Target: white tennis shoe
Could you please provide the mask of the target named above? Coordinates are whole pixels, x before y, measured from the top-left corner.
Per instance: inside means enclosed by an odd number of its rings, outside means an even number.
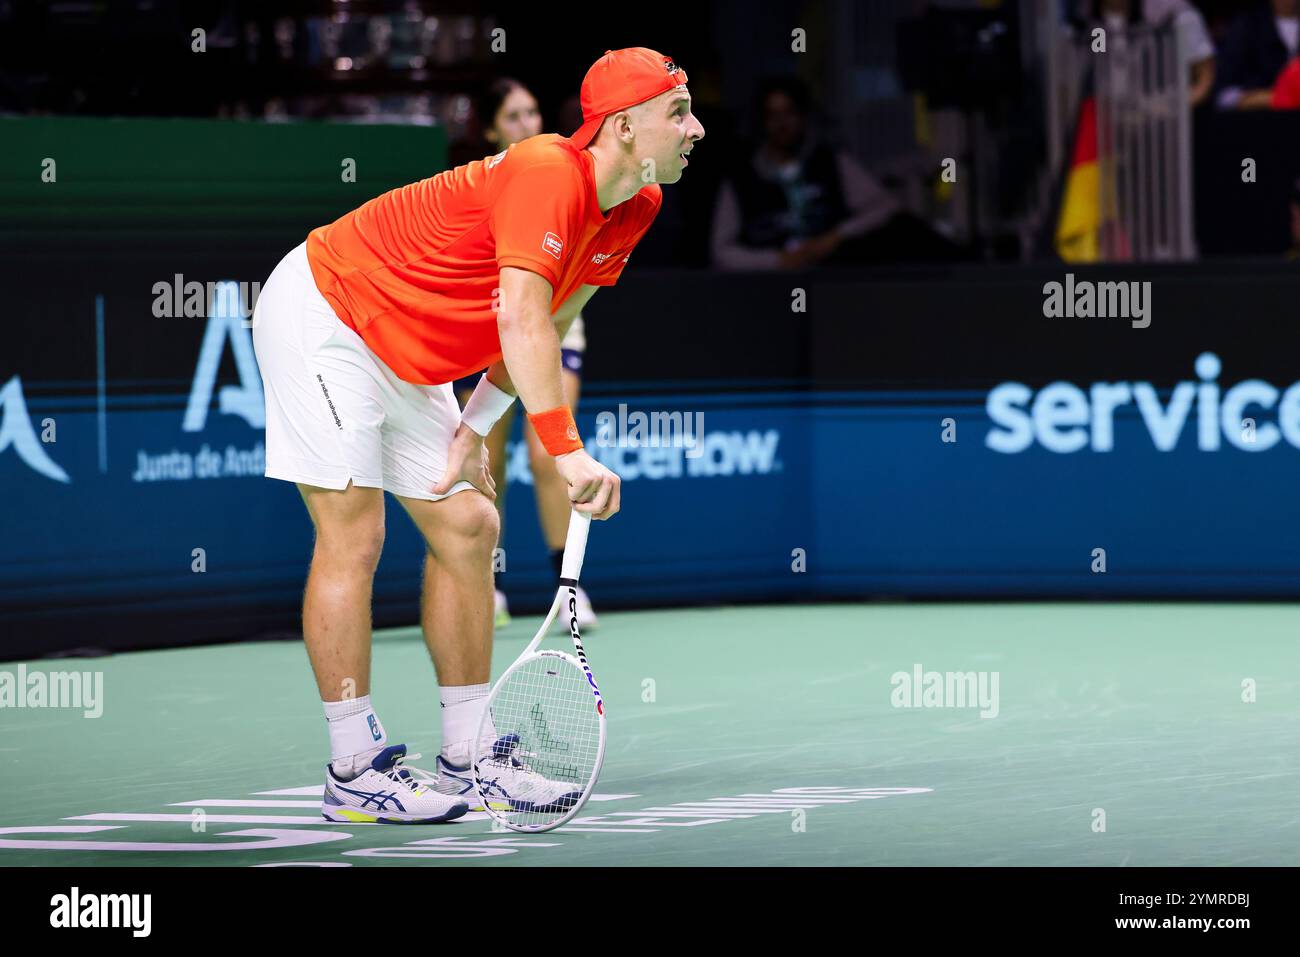
[[[480,762],[483,795],[493,810],[508,811],[558,813],[574,806],[582,796],[582,787],[569,782],[551,780],[529,767],[521,757],[519,735],[511,733],[497,738],[485,751],[491,754]],[[484,811],[483,804],[474,788],[472,767],[455,767],[439,755],[436,761],[437,778],[431,785],[444,795],[467,802],[471,810]]]
[[[441,823],[457,819],[468,811],[468,804],[460,798],[433,789],[412,775],[413,768],[404,767],[401,761],[419,759],[419,754],[407,756],[405,744],[386,747],[375,757],[369,767],[351,780],[344,781],[335,776],[332,766],[328,765],[321,809],[324,818],[333,822],[402,824]]]

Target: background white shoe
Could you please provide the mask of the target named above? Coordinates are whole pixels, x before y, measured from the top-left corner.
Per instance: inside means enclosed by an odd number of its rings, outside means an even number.
[[[583,587],[579,586],[576,589],[576,615],[579,631],[584,633],[597,628],[599,623],[588,596]],[[559,631],[567,633],[568,629],[568,618],[562,612],[557,618],[553,628]]]
[[[508,609],[506,597],[502,591],[497,589],[494,595],[494,627],[500,629],[509,626],[512,620]]]

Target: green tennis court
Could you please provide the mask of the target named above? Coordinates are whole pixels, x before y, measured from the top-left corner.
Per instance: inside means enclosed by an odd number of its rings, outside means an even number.
[[[495,832],[482,814],[443,826],[337,825],[321,820],[318,809],[328,739],[304,650],[293,641],[241,644],[27,663],[29,671],[103,671],[103,716],[88,719],[80,709],[3,708],[0,717],[0,865],[631,865],[1286,865],[1300,859],[1300,713],[1300,616],[1291,604],[844,604],[608,613],[586,644],[609,708],[609,749],[596,796],[571,826],[540,836]],[[393,740],[432,759],[439,745],[438,701],[431,664],[416,628],[376,634],[372,695]],[[922,672],[970,674],[985,697],[927,699],[917,687],[913,707],[896,706],[918,668]],[[538,620],[525,615],[498,636],[495,666],[503,670],[529,639]]]

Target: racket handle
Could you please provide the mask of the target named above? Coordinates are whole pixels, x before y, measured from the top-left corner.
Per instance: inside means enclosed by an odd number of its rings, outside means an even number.
[[[561,577],[575,582],[580,578],[591,522],[591,514],[572,510],[563,557]]]

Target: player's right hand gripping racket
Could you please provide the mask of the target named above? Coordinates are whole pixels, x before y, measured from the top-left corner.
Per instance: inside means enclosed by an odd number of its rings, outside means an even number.
[[[492,818],[511,830],[526,832],[552,831],[574,817],[589,798],[602,766],[605,741],[605,715],[602,697],[587,660],[576,622],[576,592],[590,528],[590,514],[574,511],[570,519],[559,587],[547,617],[519,658],[506,670],[491,689],[475,740],[471,777],[483,807]],[[536,650],[559,613],[567,625],[577,657],[558,650]]]

